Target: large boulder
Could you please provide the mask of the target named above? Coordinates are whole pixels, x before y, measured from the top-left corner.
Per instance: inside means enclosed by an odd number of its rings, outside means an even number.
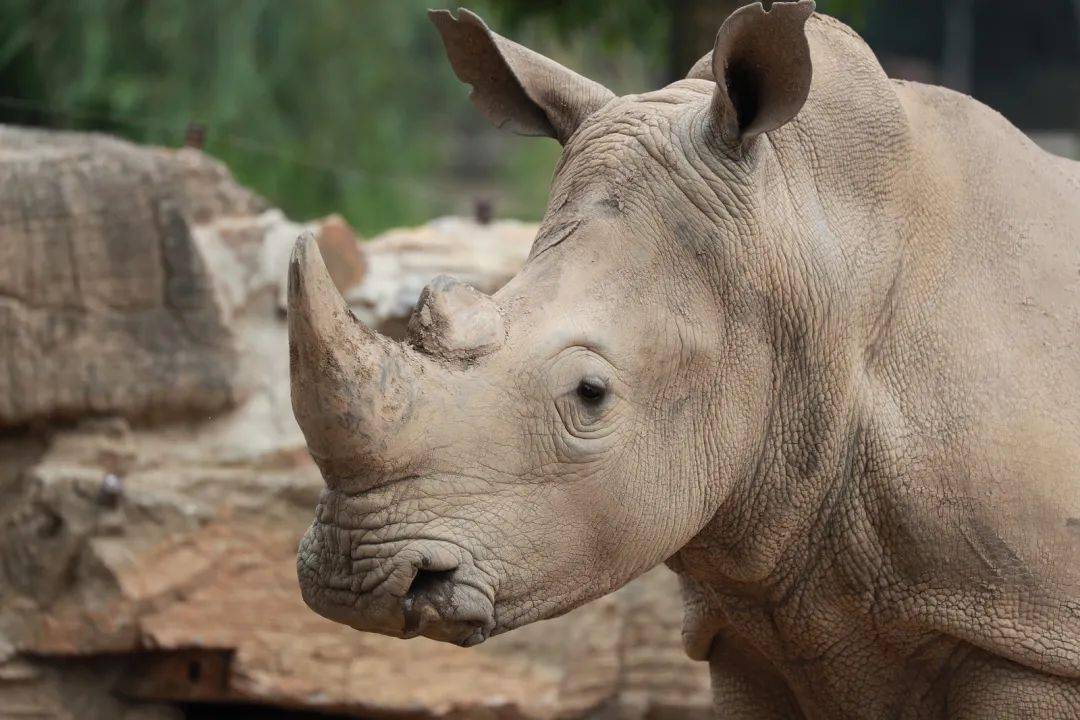
[[[191,224],[222,215],[252,214],[263,202],[231,181],[222,166],[193,151],[148,150],[105,136],[48,132],[0,127],[0,343],[0,427],[102,414],[158,419],[220,410],[237,402],[235,341],[214,292],[209,268],[191,239]]]
[[[287,342],[280,301],[289,249],[299,232],[313,231],[355,311],[381,327],[403,327],[422,286],[435,274],[453,273],[490,292],[507,280],[526,257],[536,227],[512,221],[481,225],[451,218],[360,243],[340,217],[297,225],[231,183],[219,166],[194,153],[142,149],[92,136],[31,133],[18,164],[30,187],[70,174],[99,149],[123,155],[128,168],[158,168],[143,178],[165,188],[142,187],[129,198],[136,216],[161,196],[177,197],[182,233],[167,224],[147,224],[140,241],[127,244],[125,260],[82,271],[88,247],[121,247],[112,233],[55,232],[75,247],[75,274],[111,289],[116,307],[87,303],[84,314],[100,318],[79,332],[101,332],[113,362],[140,361],[122,366],[129,382],[149,382],[153,388],[106,395],[114,404],[58,404],[54,388],[35,395],[34,422],[0,435],[0,719],[7,708],[48,720],[178,717],[176,708],[208,703],[244,703],[368,718],[543,720],[549,718],[643,719],[709,717],[708,670],[684,657],[679,637],[680,603],[674,576],[662,567],[610,596],[557,619],[530,626],[467,650],[418,638],[407,642],[353,631],[315,615],[301,601],[295,575],[295,550],[323,484],[291,415]],[[187,352],[190,377],[221,378],[231,407],[223,410],[209,392],[193,399],[191,379],[167,386],[155,376],[180,362],[148,352],[124,331],[125,313],[184,324],[195,306],[209,318],[193,336],[169,339],[175,352]],[[186,265],[190,305],[149,304],[138,313],[120,302],[126,290],[151,296],[131,268],[146,267],[177,237],[195,261]],[[106,206],[119,217],[128,211],[123,197],[96,198],[94,182],[78,183],[82,206]],[[78,364],[50,366],[52,382],[72,388],[95,377]],[[33,277],[55,256],[40,252],[12,261]],[[35,300],[34,317],[45,322],[68,307]],[[65,204],[54,224],[85,222]],[[90,287],[70,285],[71,298],[92,297]],[[11,185],[0,185],[0,208],[10,204]],[[0,178],[13,173],[0,150]],[[142,423],[152,409],[163,422]],[[190,189],[183,178],[205,173]]]

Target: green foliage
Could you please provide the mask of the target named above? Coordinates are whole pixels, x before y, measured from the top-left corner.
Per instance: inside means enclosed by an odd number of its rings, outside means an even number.
[[[611,47],[628,39],[651,46],[664,43],[666,33],[670,30],[668,19],[674,13],[694,13],[697,5],[727,5],[726,12],[746,4],[746,0],[625,0],[619,3],[608,0],[577,0],[571,3],[560,0],[494,0],[490,6],[510,29],[521,27],[526,21],[540,19],[550,22],[561,37],[581,31],[597,36]],[[818,11],[833,15],[849,23],[859,24],[863,21],[866,6],[874,0],[816,0]]]
[[[837,17],[850,25],[860,32],[864,29],[867,18],[867,14],[875,0],[817,0],[817,11]]]
[[[565,41],[583,35],[593,42],[597,40],[608,50],[628,45],[653,58],[654,66],[663,69],[659,76],[668,82],[680,78],[699,57],[710,49],[716,32],[726,16],[748,0],[606,0],[576,0],[572,2],[557,0],[498,0],[490,5],[501,25],[513,31],[529,23],[544,25]],[[860,29],[865,19],[865,8],[874,0],[817,0],[818,10],[835,16]]]
[[[405,222],[417,222],[454,207],[448,179],[439,175],[449,153],[447,106],[465,111],[464,92],[448,68],[438,38],[425,20],[423,0],[361,3],[344,0],[250,0],[223,2],[193,0],[10,0],[0,6],[0,95],[31,101],[27,103],[5,101],[3,119],[71,128],[108,130],[141,141],[177,146],[190,120],[207,127],[207,151],[226,161],[240,180],[255,187],[296,218],[340,211],[366,232]]]
[[[561,38],[580,32],[586,32],[592,37],[597,37],[610,48],[628,40],[655,53],[662,53],[671,29],[670,16],[679,13],[697,14],[699,5],[728,6],[720,8],[726,13],[744,4],[748,0],[624,0],[618,3],[607,0],[576,0],[570,3],[559,0],[493,0],[490,7],[509,29],[518,29],[529,20],[542,20],[550,23]],[[857,27],[864,21],[866,7],[874,0],[816,0],[818,11],[833,15]]]
[[[466,100],[466,89],[453,77],[437,35],[425,19],[426,0],[6,0],[0,3],[0,121],[111,132],[142,142],[178,146],[190,121],[206,126],[206,151],[226,162],[237,177],[298,220],[340,211],[364,234],[450,212],[467,212],[474,197],[495,195],[498,213],[536,218],[543,210],[550,172],[559,151],[555,142],[511,139],[488,129]],[[473,4],[499,29],[624,92],[654,88],[671,59],[672,7],[715,0],[574,0],[481,0]],[[865,0],[817,0],[821,9],[856,20]]]
[[[557,37],[567,39],[579,33],[585,33],[592,41],[599,40],[603,49],[610,52],[619,49],[628,42],[643,52],[659,57],[663,55],[669,30],[669,3],[662,0],[622,0],[616,3],[609,0],[576,0],[570,3],[559,0],[490,0],[489,6],[503,33],[516,34],[530,23],[538,20],[549,24]]]

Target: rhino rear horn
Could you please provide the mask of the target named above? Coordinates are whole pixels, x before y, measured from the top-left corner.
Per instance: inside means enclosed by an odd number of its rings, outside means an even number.
[[[809,95],[812,78],[812,67],[809,44],[805,34],[805,23],[816,7],[812,0],[794,2],[774,2],[767,11],[760,2],[742,7],[727,18],[718,32],[712,54],[695,65],[689,77],[710,77],[717,82],[712,104],[714,122],[723,138],[731,144],[745,143],[762,134],[777,129],[792,120],[801,110]],[[705,71],[706,66],[711,67],[711,74]]]
[[[564,145],[584,119],[615,96],[611,91],[547,58],[500,36],[489,29],[480,17],[462,8],[457,19],[447,10],[430,10],[429,17],[440,33],[453,69],[460,80],[473,86],[470,98],[479,110],[497,127],[505,127],[519,134],[552,137]]]
[[[409,324],[409,341],[427,354],[450,360],[470,361],[493,352],[502,345],[506,335],[503,320],[494,300],[471,287],[445,275],[439,275],[424,288]]]

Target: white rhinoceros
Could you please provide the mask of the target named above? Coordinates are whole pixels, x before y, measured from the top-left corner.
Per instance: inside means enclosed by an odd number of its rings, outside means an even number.
[[[298,554],[304,598],[317,612],[360,629],[407,637],[422,635],[466,645],[573,608],[666,561],[684,581],[687,652],[711,664],[718,712],[733,718],[1080,718],[1080,165],[1044,153],[994,111],[947,89],[889,80],[861,38],[805,1],[746,6],[725,21],[712,52],[684,79],[655,92],[623,97],[493,33],[472,13],[432,12],[454,68],[487,118],[521,133],[553,136],[564,145],[543,223],[525,268],[493,297],[441,277],[424,291],[405,344],[382,338],[351,317],[309,240],[298,243],[291,268],[289,316],[294,410],[328,487]]]

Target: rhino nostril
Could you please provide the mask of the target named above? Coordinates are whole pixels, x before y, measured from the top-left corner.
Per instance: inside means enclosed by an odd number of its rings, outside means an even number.
[[[453,588],[452,576],[455,570],[429,570],[419,569],[401,603],[404,616],[404,630],[408,636],[421,632],[430,625],[437,622],[445,609],[450,607]]]
[[[419,569],[416,574],[407,592],[408,597],[414,597],[424,594],[429,594],[441,585],[448,587],[455,571],[454,569],[444,570],[431,570]]]

